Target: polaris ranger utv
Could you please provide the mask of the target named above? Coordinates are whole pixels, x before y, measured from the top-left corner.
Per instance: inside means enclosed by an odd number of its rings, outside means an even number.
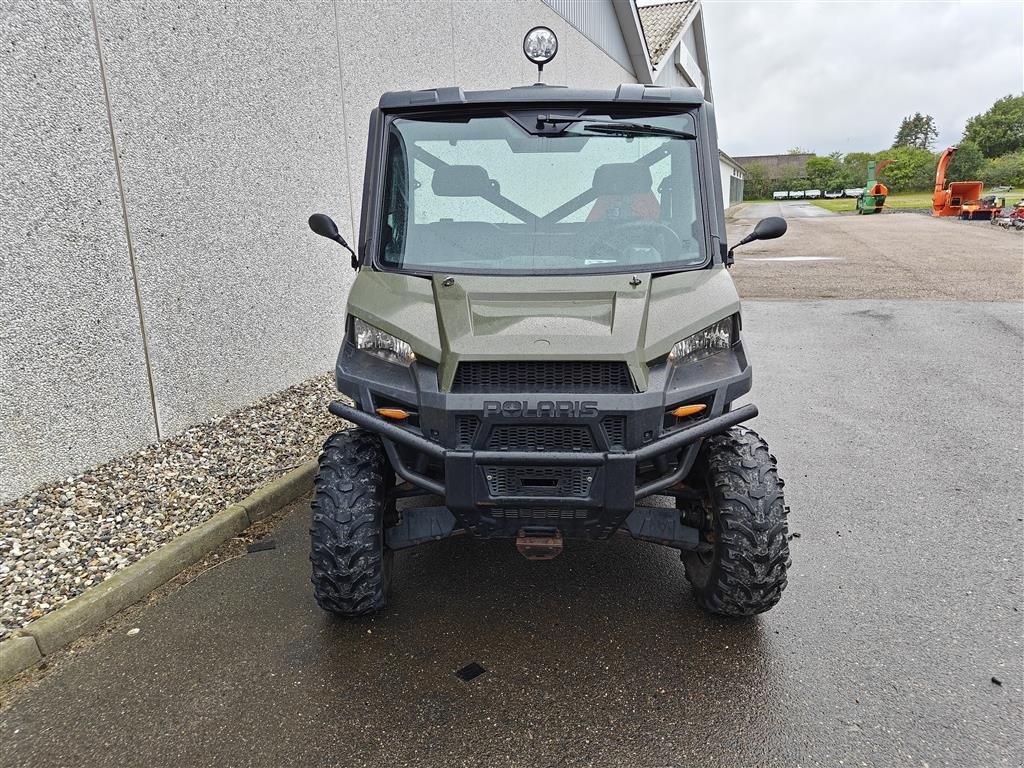
[[[751,386],[751,370],[742,342],[739,298],[730,276],[713,109],[696,89],[625,85],[608,92],[537,85],[497,91],[467,92],[454,88],[384,94],[371,114],[358,249],[353,253],[328,216],[313,214],[310,228],[349,249],[357,274],[349,294],[345,336],[336,365],[337,387],[354,403],[331,402],[330,411],[355,425],[327,439],[316,479],[311,540],[314,594],[321,608],[347,617],[384,609],[393,551],[453,535],[511,539],[527,558],[552,558],[572,539],[601,540],[619,532],[679,549],[698,604],[709,612],[744,617],[772,608],[785,588],[789,558],[783,485],[764,439],[741,425],[758,414],[755,405],[733,405]],[[765,219],[741,243],[783,235],[784,219]],[[398,505],[400,497],[435,497],[427,506]]]

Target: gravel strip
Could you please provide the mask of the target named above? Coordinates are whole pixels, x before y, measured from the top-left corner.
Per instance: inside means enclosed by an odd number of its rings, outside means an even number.
[[[0,504],[0,640],[204,521],[263,485],[318,455],[323,442],[342,422],[326,410],[329,401],[338,397],[332,375],[324,375],[290,388],[230,414],[190,428],[168,440],[65,479],[39,487],[20,498]]]

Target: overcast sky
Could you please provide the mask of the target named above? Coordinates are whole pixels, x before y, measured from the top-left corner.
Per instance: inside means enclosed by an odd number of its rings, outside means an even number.
[[[966,119],[987,109],[997,98],[1024,90],[1024,0],[951,2],[837,2],[735,2],[703,0],[704,16],[721,149],[732,155],[774,154],[797,146],[820,154],[836,151],[876,151],[890,146],[902,117],[918,111],[935,117],[939,132],[938,147],[953,144],[960,140]]]

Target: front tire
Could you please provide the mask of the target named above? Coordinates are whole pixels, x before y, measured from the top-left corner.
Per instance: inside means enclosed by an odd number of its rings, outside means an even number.
[[[384,526],[389,503],[388,493],[393,475],[380,439],[371,433],[358,428],[335,433],[327,440],[320,458],[312,507],[311,544],[312,582],[316,603],[325,610],[342,617],[356,617],[381,611],[386,604],[392,552],[384,547]]]
[[[787,570],[791,562],[788,545],[787,509],[783,496],[783,482],[778,475],[775,458],[769,453],[767,443],[751,429],[736,427],[704,440],[695,468],[703,477],[708,494],[702,504],[706,540],[700,550],[682,553],[686,574],[692,586],[696,602],[707,612],[734,617],[748,617],[767,611],[779,601],[787,583]]]

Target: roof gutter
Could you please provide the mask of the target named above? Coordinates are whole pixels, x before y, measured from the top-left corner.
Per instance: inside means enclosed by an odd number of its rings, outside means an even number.
[[[633,0],[611,0],[622,35],[627,48],[634,75],[640,83],[649,85],[654,83],[655,71],[649,56],[646,40],[644,36],[638,11]]]

